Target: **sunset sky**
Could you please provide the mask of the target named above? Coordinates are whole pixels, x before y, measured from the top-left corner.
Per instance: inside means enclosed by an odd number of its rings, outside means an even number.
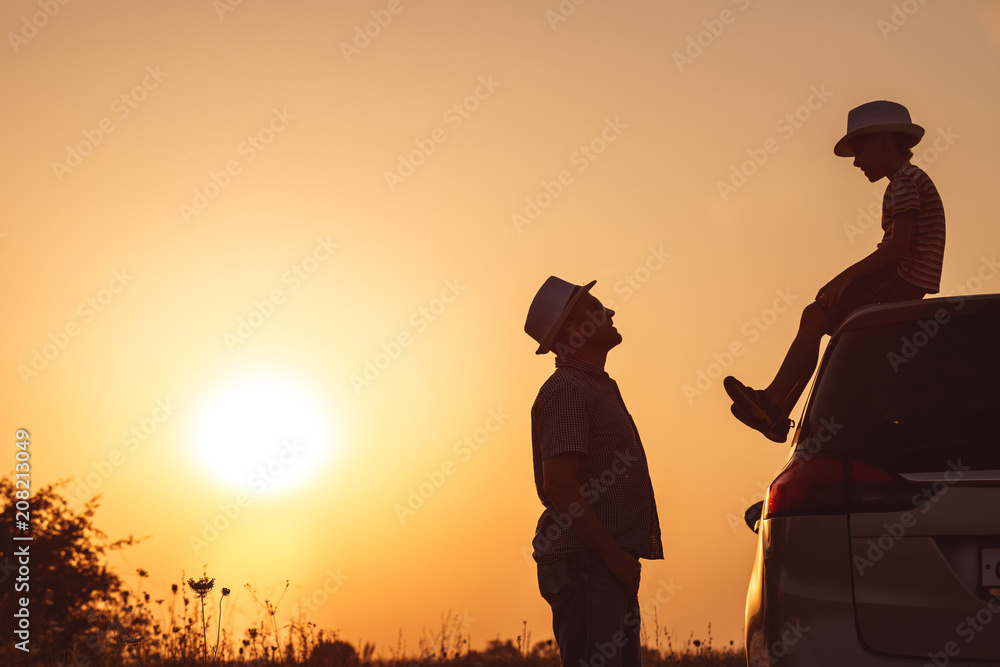
[[[244,583],[273,598],[291,581],[278,613],[285,623],[300,608],[318,625],[388,653],[401,631],[411,652],[447,611],[463,618],[474,647],[519,635],[525,621],[534,642],[551,637],[550,611],[538,592],[529,546],[541,507],[532,480],[529,409],[554,360],[538,356],[522,325],[532,296],[549,274],[580,284],[596,278],[595,295],[613,308],[624,341],[607,359],[643,438],[663,528],[665,560],[644,563],[640,601],[673,636],[740,640],[755,537],[741,522],[788,453],[732,419],[720,376],[731,373],[756,386],[768,383],[796,329],[799,313],[826,281],[873,249],[882,232],[871,218],[887,182],[872,183],[833,150],[852,107],[877,98],[902,102],[927,133],[914,152],[942,193],[948,226],[942,294],[1000,291],[993,169],[1000,145],[1000,3],[984,1],[541,1],[378,0],[362,2],[8,0],[1,5],[4,160],[0,164],[0,305],[6,321],[0,378],[0,431],[8,440],[2,470],[13,472],[16,429],[30,430],[33,487],[71,477],[65,491],[78,503],[100,493],[96,524],[111,536],[148,538],[110,559],[133,588],[137,566],[151,572],[142,589],[162,598],[183,571],[232,588],[233,634],[261,616]]]

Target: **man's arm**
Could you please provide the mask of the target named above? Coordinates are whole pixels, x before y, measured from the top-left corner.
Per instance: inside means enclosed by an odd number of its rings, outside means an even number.
[[[897,261],[905,254],[909,247],[911,235],[915,220],[916,212],[908,211],[893,218],[891,239],[861,260],[846,269],[819,290],[816,298],[825,306],[832,306],[839,302],[847,286],[859,277],[865,275]]]
[[[547,458],[542,461],[543,489],[559,513],[572,517],[571,527],[575,534],[581,538],[585,544],[604,559],[612,573],[624,583],[632,595],[638,594],[641,564],[632,555],[620,548],[600,521],[587,499],[583,496],[577,476],[582,454],[566,453]]]

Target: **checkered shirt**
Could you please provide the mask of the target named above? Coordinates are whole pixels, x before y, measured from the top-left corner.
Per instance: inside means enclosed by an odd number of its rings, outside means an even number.
[[[657,511],[645,453],[635,424],[625,405],[615,381],[602,369],[582,361],[557,357],[555,371],[542,386],[531,410],[534,476],[537,493],[545,508],[537,524],[533,545],[535,562],[544,563],[587,549],[584,543],[559,515],[543,490],[542,459],[572,451],[583,455],[577,477],[584,497],[591,505],[602,524],[620,547],[637,558],[662,559],[663,553]]]

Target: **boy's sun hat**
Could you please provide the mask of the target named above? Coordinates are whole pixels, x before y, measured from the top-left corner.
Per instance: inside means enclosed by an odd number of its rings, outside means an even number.
[[[524,328],[526,333],[540,344],[535,354],[544,354],[548,352],[560,328],[580,298],[589,291],[596,282],[592,281],[585,285],[576,285],[551,275],[536,294],[530,306]]]
[[[882,132],[904,133],[913,137],[913,145],[920,141],[925,132],[924,128],[911,122],[910,114],[904,105],[885,100],[869,102],[853,109],[848,113],[847,134],[837,142],[834,148],[834,153],[841,157],[854,157],[854,152],[847,143],[858,136]]]

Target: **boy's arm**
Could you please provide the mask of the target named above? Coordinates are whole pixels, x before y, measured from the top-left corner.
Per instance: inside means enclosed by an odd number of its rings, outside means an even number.
[[[893,218],[892,227],[892,234],[890,240],[861,260],[847,268],[819,290],[816,299],[821,302],[823,306],[831,306],[839,303],[844,291],[848,285],[861,276],[866,275],[897,261],[905,254],[909,247],[911,234],[916,216],[916,211],[908,211]]]

